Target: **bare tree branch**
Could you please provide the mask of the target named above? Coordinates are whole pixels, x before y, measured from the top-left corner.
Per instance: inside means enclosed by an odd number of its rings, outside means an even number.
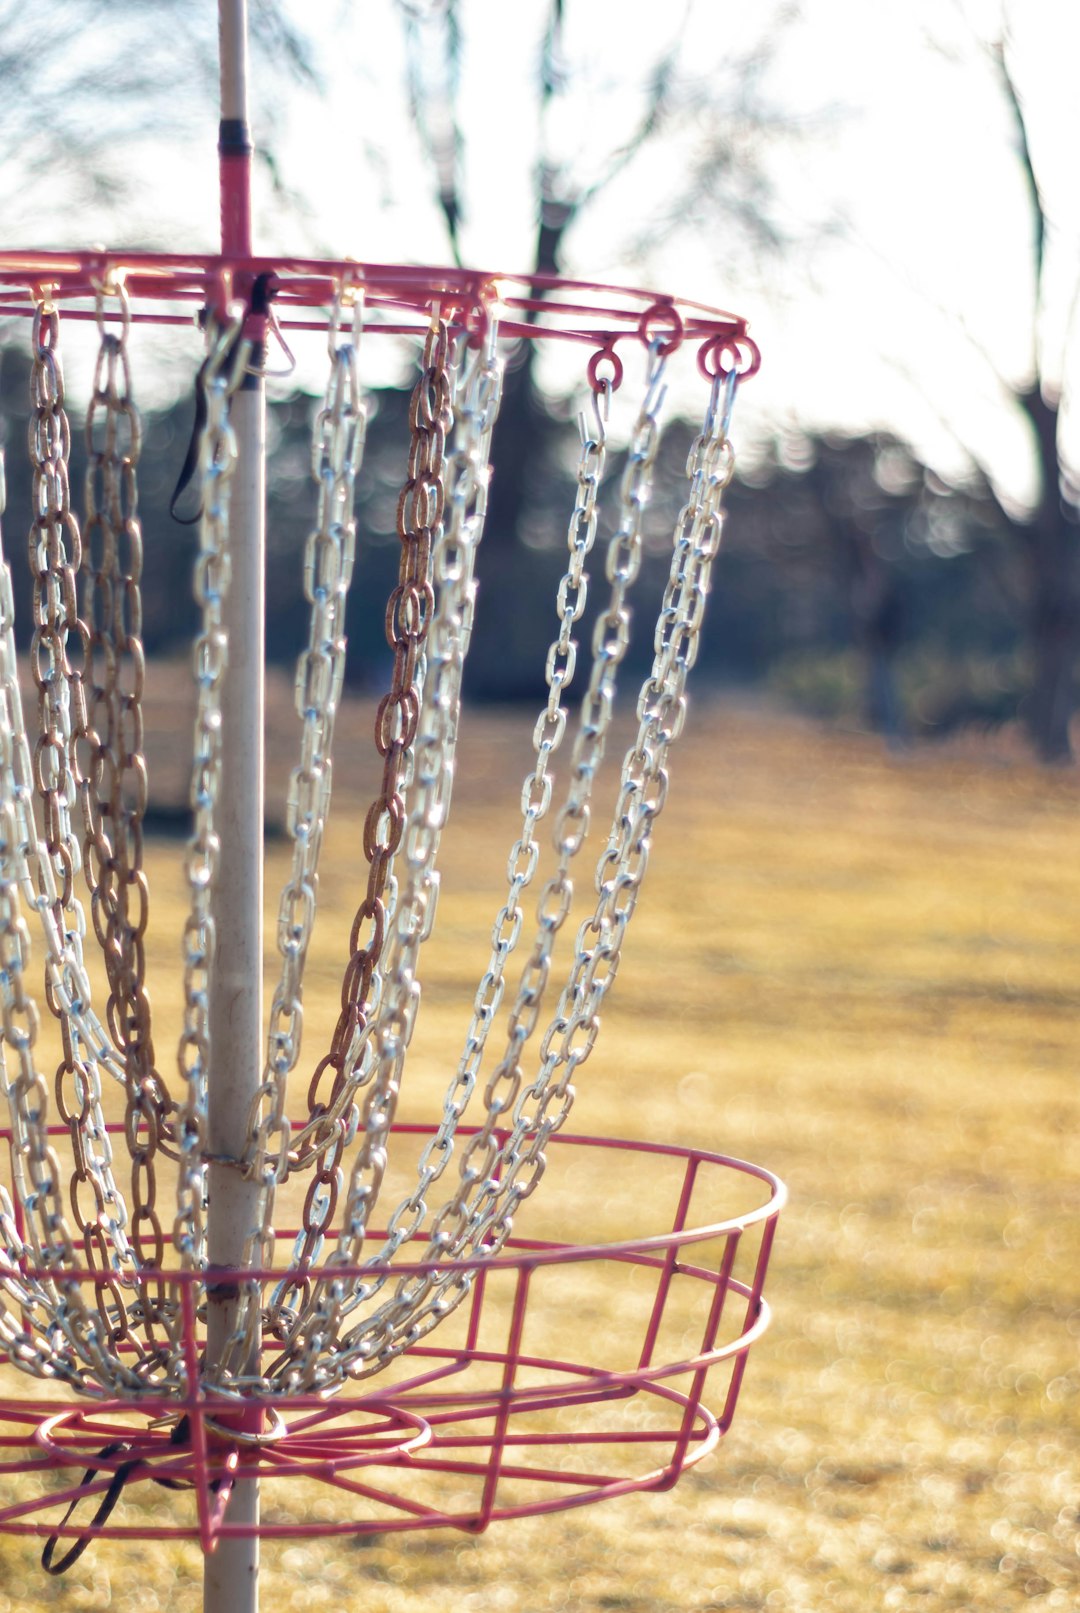
[[[0,0],[0,147],[18,162],[0,162],[0,200],[4,202],[9,243],[21,228],[49,229],[59,214],[74,220],[94,212],[97,232],[113,222],[107,215],[130,191],[130,146],[133,141],[153,140],[185,131],[216,99],[216,28],[209,8],[192,8],[187,0],[36,0],[32,8],[17,0]],[[280,96],[282,79],[312,86],[318,81],[307,44],[285,18],[280,0],[253,0],[252,41],[267,68],[267,97]],[[37,186],[47,185],[48,209],[34,209]]]
[[[460,228],[464,213],[461,173],[464,142],[458,112],[461,58],[461,35],[456,0],[443,0],[442,4],[423,13],[409,7],[403,8],[406,48],[406,89],[411,117],[436,180],[438,202],[444,219],[455,263],[462,265]],[[439,26],[441,36],[439,52],[426,51],[423,31],[431,24]],[[433,83],[427,71],[432,60],[441,63],[441,77]]]
[[[989,41],[982,40],[962,7],[956,8],[994,75],[1016,134],[1016,154],[1027,194],[1032,231],[1033,315],[1031,338],[1033,374],[1030,384],[1009,386],[1009,402],[1021,413],[1032,435],[1040,473],[1040,496],[1028,521],[1009,520],[1009,528],[1025,560],[1028,580],[1028,624],[1033,666],[1032,688],[1027,706],[1028,726],[1041,759],[1054,763],[1072,760],[1070,724],[1076,698],[1076,665],[1080,639],[1080,572],[1073,513],[1067,505],[1068,474],[1061,455],[1059,402],[1044,383],[1045,366],[1040,346],[1040,324],[1044,303],[1049,217],[1032,150],[1025,100],[1009,61],[1009,31]]]
[[[1018,143],[1018,154],[1029,198],[1034,235],[1035,318],[1037,324],[1041,313],[1047,226],[1047,216],[1033,160],[1024,105],[1015,80],[1009,68],[1006,53],[1007,35],[990,43],[988,53],[996,68],[1001,90],[1014,122]],[[1036,343],[1035,362],[1037,380],[1041,370]]]
[[[575,210],[580,211],[589,205],[595,197],[605,190],[661,128],[672,109],[672,97],[679,46],[675,45],[656,65],[650,77],[647,102],[637,127],[630,136],[612,155],[604,172],[579,195]],[[684,13],[684,22],[689,13],[692,0],[688,0]]]

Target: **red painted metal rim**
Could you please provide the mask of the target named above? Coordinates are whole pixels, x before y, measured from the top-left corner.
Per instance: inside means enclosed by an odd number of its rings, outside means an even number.
[[[720,1221],[624,1240],[576,1243],[510,1237],[505,1247],[516,1252],[489,1257],[408,1261],[395,1258],[392,1272],[405,1276],[444,1272],[532,1268],[651,1253],[658,1255],[676,1247],[702,1242],[775,1218],[787,1203],[787,1188],[780,1178],[762,1166],[714,1151],[684,1145],[556,1132],[545,1145],[561,1148],[590,1148],[677,1159],[692,1167],[704,1165],[732,1171],[761,1181],[769,1195],[754,1209]],[[139,1276],[149,1284],[158,1277],[183,1285],[199,1285],[205,1281],[205,1270],[146,1266]],[[279,1267],[214,1268],[214,1280],[279,1280],[288,1273]],[[359,1277],[370,1271],[369,1265],[350,1266],[335,1264],[331,1267],[310,1266],[297,1274],[314,1281],[324,1276]],[[391,1135],[429,1137],[439,1132],[436,1124],[394,1123]],[[93,1282],[103,1282],[111,1275],[91,1267],[65,1266],[63,1275]],[[20,1268],[22,1275],[42,1281],[58,1276],[57,1270],[27,1265]],[[48,1135],[63,1138],[70,1135],[68,1126],[55,1123],[48,1126]],[[478,1126],[459,1126],[456,1135],[465,1139],[478,1133]],[[123,1136],[124,1123],[110,1123],[105,1130],[111,1135]],[[387,1236],[381,1229],[372,1229],[367,1236],[376,1244]],[[0,1143],[11,1145],[10,1127],[0,1127]],[[288,1228],[278,1232],[284,1242],[294,1237],[296,1229]]]
[[[242,295],[257,277],[270,276],[276,317],[284,329],[322,328],[317,321],[302,317],[305,310],[328,307],[344,287],[364,292],[366,328],[391,335],[421,332],[435,307],[474,341],[481,335],[492,307],[497,305],[500,333],[509,338],[582,342],[606,349],[627,338],[645,346],[658,342],[665,354],[689,342],[722,368],[736,368],[744,378],[756,371],[758,356],[743,317],[707,304],[645,289],[546,275],[401,264],[369,264],[347,259],[160,253],[100,249],[83,252],[0,252],[0,314],[27,314],[41,297],[63,305],[68,317],[93,318],[97,292],[123,284],[132,304],[129,318],[162,324],[190,324],[196,309]]]

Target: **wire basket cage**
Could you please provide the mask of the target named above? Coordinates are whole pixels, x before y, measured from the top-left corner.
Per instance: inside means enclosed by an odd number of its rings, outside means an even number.
[[[0,256],[0,313],[31,315],[33,646],[20,667],[8,568],[0,563],[0,928],[8,1177],[0,1207],[0,1333],[10,1371],[0,1406],[0,1531],[46,1536],[46,1567],[68,1567],[92,1537],[184,1535],[212,1552],[223,1539],[486,1525],[671,1482],[714,1447],[733,1416],[749,1348],[768,1322],[762,1286],[784,1190],[767,1171],[700,1149],[569,1136],[565,1126],[644,877],[718,546],[721,496],[734,466],[727,429],[737,388],[758,363],[743,320],[675,298],[563,281],[361,264],[100,253]],[[483,530],[503,367],[528,342],[576,352],[586,415],[547,662],[490,948],[435,1124],[403,1125],[397,1110],[417,1013],[462,716],[461,677],[477,602],[474,561]],[[186,474],[199,499],[189,833],[184,857],[178,1053],[170,1068],[154,1049],[147,956],[153,925],[140,621],[139,420],[131,381],[142,324],[201,327],[195,435]],[[374,712],[375,797],[356,814],[358,893],[340,978],[340,1011],[328,1047],[304,1064],[300,1033],[346,654],[344,612],[356,552],[355,489],[363,470],[362,344],[374,335],[404,340],[418,356],[397,512],[401,564],[385,610],[391,685]],[[310,622],[295,681],[296,754],[284,807],[290,863],[278,896],[276,977],[269,1016],[262,1014],[262,751],[236,762],[262,724],[262,705],[230,709],[231,689],[262,680],[261,621],[232,614],[263,564],[253,538],[263,494],[244,435],[274,351],[328,343],[326,391],[312,428],[313,524],[298,576]],[[705,390],[705,421],[693,442],[646,674],[625,721],[616,711],[665,396],[680,365]],[[87,414],[84,524],[75,515],[61,354],[63,332],[89,319],[99,346]],[[606,531],[598,513],[612,399],[624,382],[636,389],[617,501]],[[36,954],[58,1060],[47,1074],[29,973]],[[590,585],[601,599],[588,648],[576,636]],[[262,1515],[233,1501],[257,1477],[266,1499]],[[222,1109],[223,1069],[248,1071]],[[248,1002],[234,1037],[229,992]],[[634,1224],[643,1204],[662,1206],[653,1225]]]
[[[564,1237],[512,1235],[498,1256],[454,1263],[469,1296],[452,1321],[412,1348],[368,1386],[351,1384],[331,1398],[324,1393],[225,1398],[204,1383],[197,1366],[205,1345],[206,1309],[198,1276],[177,1270],[143,1272],[131,1298],[151,1287],[179,1312],[191,1370],[187,1395],[71,1402],[25,1396],[0,1400],[0,1481],[20,1479],[0,1511],[3,1532],[51,1537],[57,1556],[94,1538],[190,1538],[210,1552],[221,1537],[388,1533],[443,1526],[476,1533],[501,1519],[555,1511],[642,1489],[664,1489],[714,1449],[733,1418],[749,1349],[769,1322],[763,1282],[782,1197],[780,1184],[762,1169],[700,1150],[561,1135],[554,1142],[553,1176],[586,1175],[593,1192],[668,1200],[671,1229],[611,1242],[588,1242],[579,1206],[554,1184],[546,1230]],[[263,1482],[264,1510],[258,1525],[231,1522],[226,1508],[234,1483],[257,1475]],[[723,1200],[754,1206],[721,1221],[700,1223],[697,1214]],[[72,1272],[92,1305],[111,1279],[106,1273]],[[431,1262],[404,1262],[397,1275],[420,1283],[434,1274]],[[242,1274],[244,1283],[266,1289],[281,1281],[282,1270]],[[156,1486],[184,1492],[166,1509]],[[435,1128],[411,1128],[411,1141],[430,1136]],[[608,1212],[626,1219],[623,1199]],[[122,1486],[126,1507],[111,1511]]]

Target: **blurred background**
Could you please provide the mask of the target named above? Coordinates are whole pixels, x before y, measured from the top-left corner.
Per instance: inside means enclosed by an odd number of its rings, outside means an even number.
[[[734,418],[738,463],[695,682],[694,711],[612,1014],[573,1123],[584,1130],[714,1145],[774,1168],[792,1189],[769,1284],[778,1324],[754,1350],[744,1399],[722,1454],[668,1493],[504,1527],[481,1541],[447,1533],[265,1553],[268,1606],[417,1613],[440,1607],[531,1613],[874,1613],[1077,1608],[1080,1495],[1080,1131],[1076,1074],[1078,925],[1076,774],[1026,763],[1071,761],[1079,605],[1080,422],[1070,404],[1080,240],[1079,8],[1051,0],[762,0],[738,8],[723,0],[252,0],[257,243],[265,252],[468,265],[653,287],[746,315],[765,357]],[[213,252],[217,243],[217,35],[212,0],[0,0],[0,199],[7,247],[109,245]],[[494,844],[509,843],[494,784],[517,786],[531,723],[499,703],[540,699],[554,588],[564,568],[581,398],[548,355],[534,354],[509,373],[468,670],[477,731],[454,788],[464,849],[446,884],[424,992],[432,1051],[411,1054],[422,1118],[489,950],[487,924],[506,890]],[[364,353],[371,419],[359,492],[360,559],[349,605],[350,671],[335,787],[347,810],[328,845],[306,1034],[334,1026],[358,860],[355,803],[371,799],[371,703],[387,687],[381,573],[393,569],[415,350],[381,339]],[[190,655],[193,529],[171,522],[168,503],[191,435],[199,337],[140,331],[135,385],[143,411],[144,638],[165,669],[150,693],[151,776],[183,801],[189,679],[170,663]],[[307,632],[297,570],[313,509],[309,438],[323,377],[298,349],[299,367],[271,385],[270,764],[284,776],[296,743],[287,682]],[[38,1542],[0,1537],[0,1613],[61,1606],[141,1613],[198,1609],[202,1566],[194,1547],[94,1548],[64,1582],[40,1575]],[[7,435],[7,547],[26,625],[28,321],[0,322],[0,411]],[[674,394],[650,530],[653,593],[661,575],[698,398]],[[176,841],[154,843],[156,982],[169,987],[186,902]],[[76,484],[94,335],[64,327]],[[447,913],[448,886],[478,935],[477,969]],[[288,845],[269,847],[271,889],[287,877]]]
[[[770,0],[740,9],[714,0],[515,0],[324,0],[252,0],[257,243],[262,250],[542,271],[646,286],[730,308],[749,318],[766,363],[738,404],[739,476],[730,496],[723,583],[711,608],[702,659],[704,677],[880,731],[893,746],[967,725],[1019,725],[1043,761],[1070,760],[1077,638],[1077,424],[1069,409],[1080,212],[1070,159],[1080,135],[1080,103],[1067,77],[1080,49],[1080,16],[1050,0],[925,0],[873,8],[854,0]],[[109,243],[212,251],[216,243],[216,7],[175,0],[1,0],[0,186],[8,247]],[[486,549],[509,599],[559,577],[576,407],[550,363],[529,358],[507,388]],[[191,354],[163,341],[152,376],[140,367],[140,399],[161,415],[147,424],[140,497],[147,530],[168,526],[167,502],[191,429]],[[271,485],[273,556],[293,556],[310,518],[305,440],[319,379],[300,370],[276,384]],[[392,545],[408,358],[390,353],[375,378],[361,514],[364,551]],[[148,546],[148,649],[185,644],[191,531],[171,527],[171,541]],[[490,702],[533,695],[540,668],[526,620],[507,635],[505,618],[474,647],[471,695]],[[270,574],[272,656],[290,664],[305,632],[291,564]],[[18,321],[2,330],[1,403],[17,417],[26,394],[26,331]],[[381,635],[354,589],[352,678],[377,678]],[[23,498],[21,455],[8,455],[12,502]],[[667,438],[672,465],[683,455],[691,425]]]

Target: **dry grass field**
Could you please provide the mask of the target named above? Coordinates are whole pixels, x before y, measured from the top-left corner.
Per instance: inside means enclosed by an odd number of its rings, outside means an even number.
[[[701,1144],[766,1164],[791,1188],[769,1283],[775,1326],[752,1352],[738,1418],[718,1452],[672,1491],[500,1526],[479,1539],[441,1532],[363,1542],[266,1545],[262,1579],[265,1609],[380,1613],[713,1612],[866,1613],[1075,1609],[1080,1603],[1080,1104],[1076,1051],[1080,979],[1080,874],[1077,779],[1035,770],[1000,739],[887,757],[870,737],[825,731],[768,712],[699,703],[673,759],[672,793],[599,1045],[581,1078],[573,1129]],[[455,800],[462,835],[448,850],[442,929],[426,965],[425,1019],[406,1105],[410,1118],[428,1118],[465,1017],[497,898],[532,721],[498,713],[473,719]],[[44,1577],[32,1542],[0,1540],[0,1613],[48,1608],[187,1613],[200,1605],[201,1561],[189,1546],[94,1546],[63,1581]],[[324,913],[311,963],[307,1031],[317,1045],[334,1015],[334,961],[357,885],[357,822],[328,841]],[[154,976],[174,985],[180,890],[177,846],[154,847]],[[347,713],[337,785],[343,808],[363,798],[366,709]],[[282,879],[287,848],[271,850],[268,889]],[[168,749],[151,763],[168,780]]]

